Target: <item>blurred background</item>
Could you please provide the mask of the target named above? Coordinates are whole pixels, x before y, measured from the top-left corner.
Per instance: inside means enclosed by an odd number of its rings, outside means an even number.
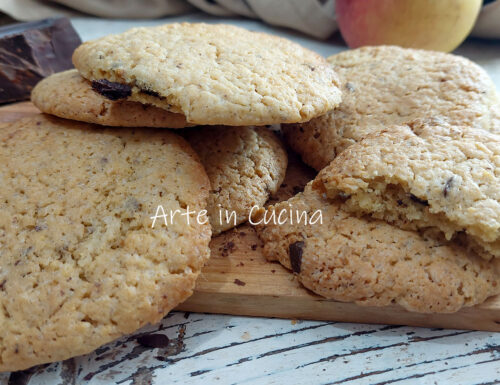
[[[340,27],[347,42],[354,46],[370,43],[391,43],[391,39],[404,45],[425,45],[424,41],[440,40],[442,50],[451,50],[450,46],[463,39],[471,32],[475,36],[500,39],[500,1],[464,0],[270,0],[52,0],[0,0],[0,10],[3,14],[2,24],[16,20],[25,21],[57,16],[79,17],[88,16],[110,19],[155,19],[201,12],[218,17],[234,18],[239,17],[260,20],[268,24],[289,28],[319,39],[326,39],[333,35]]]

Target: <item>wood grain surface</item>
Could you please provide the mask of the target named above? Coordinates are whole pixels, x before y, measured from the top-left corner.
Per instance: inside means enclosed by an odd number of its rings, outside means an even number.
[[[252,226],[242,225],[213,239],[211,245],[212,257],[199,278],[194,295],[177,309],[183,311],[316,320],[433,327],[493,331],[500,331],[500,296],[490,298],[484,303],[475,307],[463,309],[455,314],[421,314],[409,312],[398,306],[380,308],[359,306],[351,303],[342,303],[324,299],[303,288],[291,274],[279,264],[267,262],[261,252],[261,245]],[[314,176],[313,172],[292,156],[289,168],[283,187],[274,200],[285,199],[297,192],[308,180]],[[0,122],[12,121],[27,116],[37,114],[38,110],[29,102],[0,107]]]

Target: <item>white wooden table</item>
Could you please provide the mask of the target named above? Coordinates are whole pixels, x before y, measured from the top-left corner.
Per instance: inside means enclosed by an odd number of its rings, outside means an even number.
[[[35,384],[128,384],[132,385],[181,383],[186,384],[343,384],[487,384],[500,383],[500,334],[496,333],[374,325],[270,319],[174,312],[168,315],[161,324],[148,327],[105,346],[89,355],[12,374],[0,374],[0,384],[30,385]],[[74,19],[74,25],[84,40],[127,29],[133,26],[158,24],[176,21],[222,22],[199,14],[170,19],[150,21],[108,21],[89,19]],[[457,51],[485,67],[500,88],[500,42],[469,41]],[[320,42],[289,31],[271,28],[258,22],[246,20],[223,20],[254,30],[260,30],[288,37],[326,56],[345,49],[336,38],[328,42]],[[148,333],[156,335],[148,339],[140,338]],[[149,343],[160,347],[152,348],[143,345]]]

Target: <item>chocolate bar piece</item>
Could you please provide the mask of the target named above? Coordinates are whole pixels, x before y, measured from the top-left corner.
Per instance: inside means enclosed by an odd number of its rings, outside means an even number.
[[[71,56],[75,48],[81,44],[81,39],[67,18],[53,18],[39,21],[9,25],[0,27],[0,104],[4,103],[29,99],[32,88],[42,79],[50,74],[72,68]]]

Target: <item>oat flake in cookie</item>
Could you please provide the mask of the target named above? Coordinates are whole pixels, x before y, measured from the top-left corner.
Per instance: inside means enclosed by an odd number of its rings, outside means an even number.
[[[207,172],[211,185],[207,208],[208,214],[214,235],[247,221],[254,206],[263,206],[271,195],[277,191],[283,181],[287,168],[287,154],[281,142],[273,132],[265,127],[229,127],[220,126],[212,127],[193,128],[186,131],[186,138],[197,153]]]
[[[381,132],[372,134],[360,142],[348,148],[318,175],[315,185],[320,191],[325,191],[330,198],[342,197],[347,210],[360,214],[370,214],[403,228],[416,229],[432,228],[443,233],[447,239],[458,238],[486,258],[500,257],[500,136],[483,130],[451,125],[441,120],[417,120],[406,125],[389,127]]]
[[[124,334],[132,332],[146,324],[158,322],[166,313],[191,295],[197,277],[209,254],[210,229],[208,224],[200,225],[192,218],[190,225],[180,219],[167,227],[157,224],[151,229],[151,217],[160,203],[167,210],[200,210],[205,208],[209,187],[208,179],[195,153],[182,138],[166,130],[127,130],[104,128],[41,115],[2,126],[0,130],[0,282],[0,371],[13,371],[86,353]]]
[[[500,101],[493,82],[485,71],[478,65],[465,58],[450,54],[388,46],[378,46],[349,50],[332,56],[327,59],[341,79],[342,87],[342,102],[337,108],[309,122],[295,125],[284,125],[282,129],[288,142],[294,150],[300,154],[305,162],[319,171],[330,163],[338,154],[370,133],[384,128],[392,124],[402,124],[418,118],[442,117],[458,125],[477,127],[500,134]]]
[[[33,90],[31,96],[31,100],[42,112],[68,119],[110,126],[182,128],[189,125],[182,114],[172,113],[157,107],[140,103],[121,100],[114,101],[109,98],[111,94],[113,99],[122,99],[123,89],[119,90],[113,89],[113,86],[108,86],[104,92],[104,85],[100,87],[94,86],[98,91],[94,90],[90,82],[80,76],[77,70],[68,70],[50,76],[39,82]],[[107,98],[100,93],[107,93]]]
[[[500,259],[486,261],[467,249],[453,242],[439,241],[414,231],[406,231],[381,221],[366,217],[358,217],[345,211],[341,200],[330,200],[312,188],[310,183],[303,192],[288,200],[268,208],[277,212],[293,210],[310,214],[321,209],[324,222],[308,225],[287,222],[281,225],[271,223],[257,226],[258,236],[264,242],[263,253],[268,260],[275,260],[294,272],[305,287],[326,298],[369,306],[386,306],[397,303],[409,311],[425,313],[449,313],[457,311],[461,308],[481,303],[489,297],[500,293]]]
[[[107,81],[105,89],[111,82],[130,87],[131,95],[122,94],[128,100],[152,104],[172,112],[184,114],[188,122],[196,124],[257,125],[303,122],[327,112],[339,104],[341,97],[338,78],[331,66],[319,55],[285,39],[262,33],[251,32],[236,26],[181,23],[145,28],[135,28],[121,34],[111,35],[82,44],[73,54],[73,62],[83,77],[95,82]]]

